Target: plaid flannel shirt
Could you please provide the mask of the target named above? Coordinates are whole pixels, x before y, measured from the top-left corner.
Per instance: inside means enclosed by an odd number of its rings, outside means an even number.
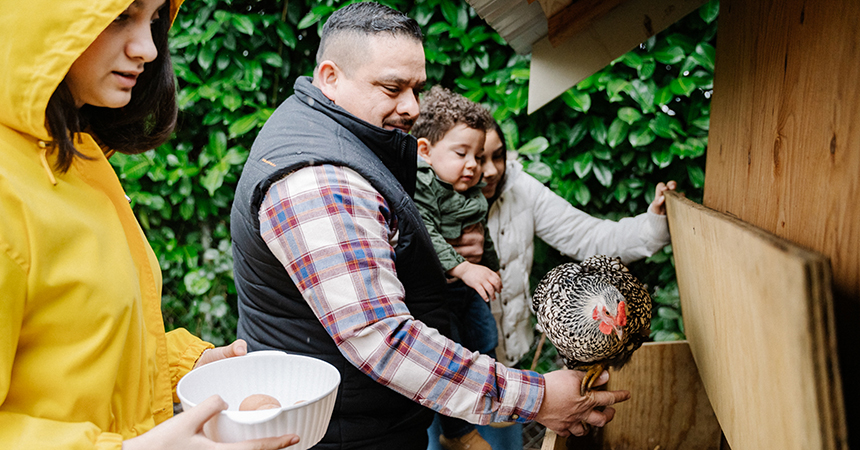
[[[376,381],[440,413],[480,424],[510,421],[524,422],[533,420],[542,402],[545,384],[542,376],[534,372],[508,368],[485,355],[469,351],[413,317],[404,302],[404,288],[396,276],[393,245],[396,241],[396,220],[383,197],[359,173],[345,167],[322,165],[302,168],[273,184],[262,202],[259,214],[261,236],[278,259],[341,352],[351,363]]]

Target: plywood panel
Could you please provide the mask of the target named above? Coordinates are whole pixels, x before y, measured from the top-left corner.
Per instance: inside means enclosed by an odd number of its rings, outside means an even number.
[[[607,389],[625,389],[631,391],[632,399],[616,406],[616,418],[604,428],[602,447],[606,450],[652,450],[659,447],[660,450],[719,450],[721,435],[719,424],[704,389],[687,341],[667,343],[645,343],[634,355],[630,362],[620,370],[612,372]]]
[[[666,199],[686,334],[706,391],[728,442],[733,450],[773,449],[822,450],[847,449],[844,416],[833,326],[829,265],[824,256],[803,249],[741,221],[694,203],[672,192]]]
[[[630,390],[632,399],[616,406],[617,415],[593,440],[574,438],[564,439],[548,430],[542,450],[601,448],[605,450],[652,450],[658,447],[662,450],[719,450],[721,435],[719,426],[702,384],[687,341],[658,343],[645,343],[635,354],[631,361],[620,370],[613,370],[607,388]]]
[[[585,78],[604,68],[614,60],[702,5],[707,0],[627,0],[604,15],[589,21],[587,27],[554,47],[547,36],[533,44],[530,71],[528,110],[530,114]]]
[[[721,0],[715,76],[704,197],[704,204],[827,256],[831,261],[840,363],[843,380],[860,380],[860,326],[860,225],[860,125],[860,0]],[[852,442],[851,448],[860,448],[860,383],[845,383],[845,402]]]

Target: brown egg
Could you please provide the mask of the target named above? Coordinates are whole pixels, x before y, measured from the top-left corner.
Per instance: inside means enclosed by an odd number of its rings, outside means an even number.
[[[279,408],[282,406],[276,398],[263,394],[254,394],[245,398],[241,403],[239,407],[239,411],[251,411],[269,409]]]

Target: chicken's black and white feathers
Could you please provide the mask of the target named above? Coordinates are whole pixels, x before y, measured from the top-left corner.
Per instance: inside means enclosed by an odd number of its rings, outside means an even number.
[[[540,282],[533,297],[533,306],[538,322],[565,361],[568,368],[588,371],[595,366],[619,368],[629,360],[633,352],[638,349],[649,335],[651,316],[651,299],[646,289],[618,259],[600,255],[587,258],[579,264],[571,263],[563,264],[551,270]],[[593,318],[593,311],[599,296],[603,297],[611,313],[619,301],[625,300],[627,322],[623,327],[623,337],[620,341],[615,333],[606,334],[599,329],[600,321]]]

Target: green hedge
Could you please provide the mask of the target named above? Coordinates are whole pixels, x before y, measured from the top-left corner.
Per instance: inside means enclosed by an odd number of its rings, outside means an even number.
[[[416,18],[426,35],[428,85],[442,84],[488,106],[503,126],[509,147],[518,149],[528,171],[580,208],[592,214],[615,219],[646,210],[657,182],[672,179],[693,199],[701,199],[713,72],[717,6],[713,1],[576,86],[531,116],[525,115],[529,73],[529,56],[519,56],[463,1],[418,1],[381,1]],[[167,328],[183,327],[219,345],[235,338],[236,302],[229,234],[229,214],[235,186],[256,133],[276,107],[290,95],[297,76],[312,74],[321,23],[344,2],[201,0],[184,4],[172,30],[171,50],[179,85],[178,101],[181,109],[176,137],[155,151],[135,156],[115,155],[112,160],[164,271],[163,311]],[[654,287],[654,299],[661,304],[653,324],[655,340],[683,338],[670,247],[646,261],[634,263],[632,270]],[[537,278],[563,259],[549,250],[539,251],[533,275]]]

